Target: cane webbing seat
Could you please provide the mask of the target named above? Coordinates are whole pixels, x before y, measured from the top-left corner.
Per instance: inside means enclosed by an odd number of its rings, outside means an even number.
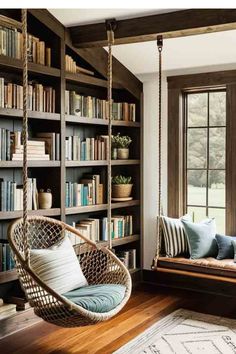
[[[26,261],[22,242],[23,232],[23,219],[18,219],[11,224],[8,231],[8,238],[13,252],[19,279],[30,304],[34,309],[35,314],[39,316],[46,321],[60,326],[67,327],[81,326],[95,323],[109,319],[120,311],[129,299],[131,291],[131,278],[129,272],[121,261],[108,249],[104,247],[99,248],[96,244],[80,234],[77,230],[66,224],[57,220],[39,216],[28,217],[28,240],[30,249],[46,249],[56,244],[71,232],[81,238],[82,243],[76,245],[76,251],[82,271],[89,285],[112,284],[121,286],[122,290],[118,301],[114,301],[115,307],[107,312],[92,312],[63,295],[56,292],[45,284],[37,275]]]

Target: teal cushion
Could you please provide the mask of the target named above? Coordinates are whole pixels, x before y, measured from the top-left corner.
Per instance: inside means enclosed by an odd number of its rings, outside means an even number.
[[[216,230],[215,219],[208,219],[198,223],[193,223],[188,221],[182,220],[189,244],[190,250],[190,259],[197,259],[207,257],[216,257],[218,252],[218,247],[215,238]]]
[[[98,285],[92,285],[79,288],[72,290],[62,295],[72,302],[80,306],[89,311],[99,313],[109,312],[119,305],[122,301],[125,295],[126,286],[115,284],[100,284]]]
[[[234,258],[234,248],[232,243],[233,239],[235,242],[236,238],[236,237],[229,236],[217,234],[215,236],[218,247],[218,252],[217,259],[219,260],[226,259],[230,259]]]

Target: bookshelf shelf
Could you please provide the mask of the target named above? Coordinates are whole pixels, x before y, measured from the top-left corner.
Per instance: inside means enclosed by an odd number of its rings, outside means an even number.
[[[56,167],[60,167],[60,161],[51,161],[53,160],[46,161],[42,160],[44,161],[36,160],[38,161],[28,161],[28,167],[32,168],[33,167],[47,167],[51,168]],[[0,168],[22,168],[23,164],[23,162],[21,161],[0,161]]]
[[[59,208],[50,208],[52,209],[48,209],[32,210],[28,211],[29,216],[30,215],[47,216],[60,216],[61,212],[61,209]],[[22,217],[22,211],[8,211],[6,212],[0,212],[0,220],[5,220],[14,219]]]
[[[108,164],[107,160],[95,160],[91,161],[66,161],[65,165],[67,166],[65,167],[80,167],[99,166],[107,166]],[[130,165],[136,165],[140,164],[140,160],[135,159],[131,159],[129,160],[113,160],[112,163],[113,166]]]
[[[99,87],[107,88],[107,81],[102,79],[97,78],[91,75],[87,75],[79,73],[77,74],[66,72],[65,77],[68,82],[82,83]],[[116,84],[112,86],[115,88],[121,89],[123,87],[117,84]]]
[[[35,111],[29,111],[28,114],[28,118],[37,119],[47,120],[60,121],[60,114],[56,113],[50,113]],[[23,111],[19,109],[1,108],[0,109],[0,116],[4,117],[13,118],[17,118],[22,119]]]
[[[0,284],[1,284],[13,281],[17,279],[17,273],[15,269],[14,269],[12,270],[11,270],[0,272]]]
[[[66,208],[66,215],[70,215],[77,214],[94,212],[107,210],[108,206],[108,204],[102,204],[98,205],[92,205],[86,206],[74,207]],[[124,208],[133,206],[137,206],[141,203],[140,202],[139,200],[130,200],[132,201],[122,202],[112,203],[112,209]]]
[[[28,63],[28,67],[29,73],[43,74],[44,75],[56,77],[60,77],[60,69],[39,64],[33,63],[29,62],[31,63]],[[0,68],[1,68],[17,72],[21,72],[23,68],[23,64],[22,60],[6,56],[0,55]]]
[[[79,117],[75,115],[66,115],[66,122],[71,123],[81,124],[96,125],[101,125],[108,126],[108,120],[96,118],[93,118]],[[131,127],[140,128],[141,124],[139,122],[135,122],[123,121],[113,120],[112,125],[115,126]]]

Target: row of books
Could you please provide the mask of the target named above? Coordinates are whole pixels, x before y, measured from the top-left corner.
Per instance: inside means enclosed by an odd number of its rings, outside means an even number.
[[[108,101],[100,99],[95,97],[89,96],[85,96],[78,94],[74,91],[66,91],[65,96],[65,113],[67,114],[74,115],[90,118],[108,119],[108,110],[109,108]],[[130,121],[135,122],[136,118],[135,115],[135,104],[131,103],[124,102],[124,103],[113,102],[112,107],[112,119],[117,120]]]
[[[72,207],[92,205],[103,204],[104,202],[104,187],[100,180],[100,175],[96,174],[97,175],[92,175],[88,174],[83,177],[80,181],[80,183],[66,182],[66,207]]]
[[[77,65],[76,61],[69,55],[66,55],[65,58],[65,70],[68,72],[75,73],[73,74],[80,73],[90,75],[94,75],[94,72],[90,70],[89,70]]]
[[[0,271],[5,271],[13,269],[15,265],[14,266],[14,261],[11,254],[10,249],[9,243],[8,243],[4,240],[0,240]]]
[[[137,268],[136,261],[136,249],[130,249],[128,250],[115,252],[117,256],[124,264],[129,270],[135,269]]]
[[[23,185],[17,185],[17,183],[13,181],[5,181],[2,179],[0,179],[0,211],[6,212],[7,211],[12,211],[23,210]],[[28,178],[28,210],[38,210],[38,193],[37,186],[35,178]]]
[[[2,25],[0,28],[0,55],[12,57],[18,59],[22,59],[23,51],[23,37],[21,31],[14,27],[14,20],[5,17],[5,20],[10,23],[9,27]],[[34,36],[28,33],[28,61],[43,65],[51,66],[51,48],[46,47],[45,42]]]
[[[28,86],[28,109],[32,111],[37,111],[44,112],[55,113],[55,91],[52,87],[44,86],[41,84],[34,82],[30,82]],[[4,78],[0,77],[0,108],[23,109],[23,86],[16,83],[6,82]]]
[[[95,139],[96,138],[87,138],[83,141],[77,136],[72,136],[66,137],[65,148],[65,156],[66,160],[80,161],[99,160],[106,160],[108,155],[108,136],[102,135],[104,136],[99,136]]]
[[[95,242],[104,241],[108,241],[108,221],[107,217],[101,219],[95,218],[96,219],[91,218],[83,219],[77,223],[73,223],[73,227],[74,227],[84,236]],[[111,220],[111,239],[119,239],[133,234],[133,219],[132,215],[126,215],[124,216],[113,216]],[[73,245],[83,242],[80,238],[72,234],[70,234],[71,241]]]

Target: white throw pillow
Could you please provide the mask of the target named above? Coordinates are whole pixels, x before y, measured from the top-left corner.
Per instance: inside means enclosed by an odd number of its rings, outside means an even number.
[[[79,262],[69,239],[66,235],[64,240],[57,245],[55,245],[50,248],[46,249],[31,249],[30,254],[30,263],[32,268],[37,275],[42,281],[56,292],[62,294],[72,290],[80,287],[87,286],[88,284],[86,279],[82,272]]]
[[[166,256],[169,257],[175,257],[179,255],[188,254],[189,252],[189,245],[186,233],[183,226],[182,221],[181,223],[182,220],[191,221],[191,217],[187,214],[182,217],[178,219],[176,218],[172,218],[164,216],[161,216],[161,224],[163,232],[165,248]]]

